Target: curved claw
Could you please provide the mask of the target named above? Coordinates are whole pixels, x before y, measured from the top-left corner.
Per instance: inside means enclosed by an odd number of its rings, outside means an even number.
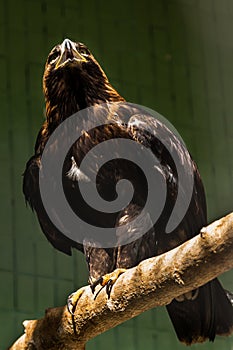
[[[111,292],[111,291],[115,282],[116,281],[114,281],[111,279],[107,282],[106,287],[106,293],[108,297],[109,300]]]
[[[68,296],[67,301],[67,308],[70,314],[73,315],[74,315],[75,311],[78,301],[83,293],[84,292],[84,288],[80,288],[80,289],[75,292],[74,292]]]
[[[100,285],[104,287],[106,285],[103,285],[103,277],[101,277],[99,278],[92,283],[91,282],[90,287],[91,288],[93,295],[95,292],[95,290],[98,285]],[[99,293],[102,289],[102,288],[97,292],[98,295]]]
[[[106,293],[109,300],[111,292],[111,291],[114,284],[120,275],[126,271],[126,269],[120,268],[119,268],[110,273],[105,275],[99,278],[90,285],[93,294],[95,293],[95,289],[98,285],[102,286],[98,291],[94,297],[94,301],[105,286],[106,288]]]
[[[74,315],[74,306],[72,301],[72,297],[74,293],[73,293],[69,295],[67,299],[67,308],[71,315]]]

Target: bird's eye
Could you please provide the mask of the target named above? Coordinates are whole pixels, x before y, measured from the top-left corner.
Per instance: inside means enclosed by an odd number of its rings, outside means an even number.
[[[78,50],[80,54],[84,56],[88,56],[89,54],[89,53],[88,49],[87,49],[83,47],[79,47],[79,50]]]
[[[51,64],[52,64],[56,61],[59,56],[59,51],[54,51],[56,52],[51,53],[48,59],[48,63]]]

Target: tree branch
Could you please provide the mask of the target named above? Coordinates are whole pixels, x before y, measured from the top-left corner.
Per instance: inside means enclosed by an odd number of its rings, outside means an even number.
[[[201,230],[200,234],[176,248],[162,255],[142,261],[137,267],[130,269],[119,277],[111,292],[111,299],[107,299],[106,294],[102,291],[94,302],[89,285],[84,288],[84,292],[79,301],[73,318],[69,313],[66,307],[55,308],[47,310],[43,319],[24,322],[25,332],[8,350],[25,350],[31,349],[45,350],[77,349],[84,350],[86,342],[107,330],[128,320],[151,308],[168,304],[176,297],[200,286],[215,278],[220,274],[232,268],[233,264],[232,254],[233,250],[233,212]]]

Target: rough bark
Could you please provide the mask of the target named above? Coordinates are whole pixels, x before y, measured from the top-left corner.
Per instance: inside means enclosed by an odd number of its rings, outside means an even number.
[[[200,234],[176,248],[160,256],[148,259],[140,263],[137,267],[130,269],[119,277],[112,290],[109,300],[103,290],[95,301],[89,286],[84,287],[84,292],[79,301],[73,318],[68,312],[66,306],[47,310],[43,319],[24,322],[25,332],[8,350],[14,350],[39,349],[37,350],[77,349],[84,350],[86,342],[107,330],[154,307],[168,304],[176,297],[204,284],[233,267],[233,213],[232,213],[202,229]]]

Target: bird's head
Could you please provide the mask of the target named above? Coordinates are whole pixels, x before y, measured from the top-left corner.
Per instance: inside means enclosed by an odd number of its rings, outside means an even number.
[[[62,119],[64,119],[81,109],[103,102],[120,101],[124,100],[111,85],[99,64],[89,50],[84,44],[78,42],[76,43],[66,38],[62,43],[54,47],[50,53],[46,62],[43,80],[43,87],[46,103],[47,118],[55,109],[58,109]]]

